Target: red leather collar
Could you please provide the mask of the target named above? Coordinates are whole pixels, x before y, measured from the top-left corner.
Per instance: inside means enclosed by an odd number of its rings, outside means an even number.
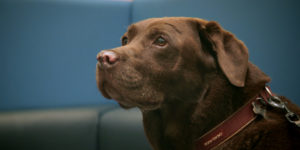
[[[253,109],[252,102],[256,101],[257,97],[262,97],[263,99],[267,99],[268,95],[266,90],[262,90],[256,97],[252,99],[243,106],[237,111],[225,120],[208,132],[202,136],[197,140],[196,141],[196,149],[199,150],[209,150],[214,148],[220,145],[225,142],[236,134],[243,129],[248,125],[255,119],[257,115],[253,112]]]

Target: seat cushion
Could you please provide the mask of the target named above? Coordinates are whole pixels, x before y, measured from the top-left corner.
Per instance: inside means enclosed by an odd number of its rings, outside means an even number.
[[[100,120],[99,137],[99,144],[100,150],[151,150],[150,146],[148,142],[144,133],[142,122],[142,117],[141,113],[138,109],[134,109],[126,110],[119,108],[117,108],[106,113],[101,116]]]
[[[110,109],[114,107],[114,105],[102,105],[95,107],[67,108],[61,109],[35,110],[4,112],[0,112],[0,149],[3,150],[96,150],[98,147],[97,143],[98,139],[98,133],[101,134],[98,130],[99,120],[98,120],[101,115]]]

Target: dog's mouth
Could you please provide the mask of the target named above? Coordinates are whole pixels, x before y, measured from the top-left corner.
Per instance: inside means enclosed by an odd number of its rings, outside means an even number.
[[[131,108],[132,106],[123,100],[123,98],[116,89],[111,86],[112,82],[110,77],[108,77],[107,73],[105,71],[101,71],[99,70],[97,74],[97,81],[98,87],[103,96],[108,99],[113,99],[117,101],[123,108]]]
[[[96,77],[99,90],[105,98],[117,100],[116,101],[124,108],[138,107],[144,109],[154,109],[158,107],[163,96],[160,95],[149,86],[141,74],[133,68],[127,66],[123,66],[115,70],[108,70],[102,69],[97,65]]]

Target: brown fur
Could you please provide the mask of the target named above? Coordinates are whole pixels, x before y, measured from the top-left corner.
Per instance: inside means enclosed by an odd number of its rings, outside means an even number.
[[[97,82],[100,90],[105,97],[115,99],[123,108],[139,107],[143,114],[143,121],[146,134],[154,150],[195,150],[195,140],[224,120],[257,94],[271,79],[248,60],[248,52],[246,46],[232,34],[220,27],[218,23],[195,18],[155,18],[139,22],[130,26],[124,37],[128,38],[128,44],[109,50],[117,54],[120,58],[117,63],[109,66],[98,63],[97,68]],[[259,117],[243,130],[226,142],[218,147],[218,149],[250,149],[261,150],[265,149],[292,150],[300,148],[300,129],[286,121],[283,110],[268,107],[267,119]],[[290,109],[300,115],[300,109],[285,98],[281,97],[287,104]],[[167,41],[167,45],[159,46],[154,42],[161,36]]]

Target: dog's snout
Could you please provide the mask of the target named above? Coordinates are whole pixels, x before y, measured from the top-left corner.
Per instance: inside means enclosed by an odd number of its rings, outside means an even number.
[[[104,51],[100,52],[97,56],[97,60],[103,65],[107,65],[109,66],[114,64],[118,62],[119,58],[119,57],[115,52],[111,51]]]

